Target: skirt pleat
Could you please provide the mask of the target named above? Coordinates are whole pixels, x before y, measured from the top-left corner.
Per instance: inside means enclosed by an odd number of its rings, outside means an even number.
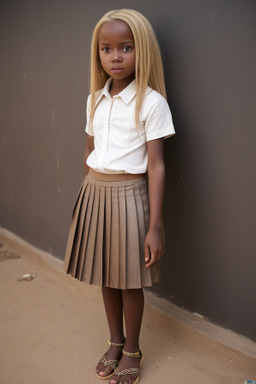
[[[89,224],[91,220],[92,216],[92,210],[94,195],[94,189],[92,185],[88,184],[85,191],[80,209],[81,212],[80,219],[78,223],[78,228],[81,228],[81,238],[79,235],[79,239],[77,239],[78,244],[77,246],[79,250],[79,255],[76,264],[75,276],[80,280],[82,280],[83,271],[85,262],[87,262],[87,269],[90,274],[92,261],[91,252],[87,252],[89,245],[89,240],[90,240],[89,236],[90,226]],[[89,254],[85,261],[85,254]],[[76,207],[79,209],[79,206]],[[93,221],[91,224],[93,225]]]
[[[93,269],[94,257],[95,240],[97,225],[97,211],[98,207],[97,194],[95,186],[91,184],[90,189],[91,187],[89,198],[84,201],[85,208],[87,204],[88,209],[85,222],[84,229],[83,240],[81,250],[81,257],[82,263],[81,263],[77,272],[79,281],[84,279],[90,283],[91,283],[91,278]],[[90,234],[93,233],[93,236]],[[84,257],[86,254],[86,258]]]
[[[129,207],[127,211],[127,223],[128,227],[127,230],[127,243],[130,245],[128,251],[129,253],[126,262],[126,270],[127,276],[131,276],[130,277],[127,283],[127,288],[137,287],[141,287],[141,277],[139,264],[141,258],[137,255],[141,255],[140,248],[139,229],[139,225],[137,213],[136,198],[135,194],[138,190],[132,184],[126,191],[127,195],[126,200]]]
[[[95,180],[92,176],[87,175],[81,187],[74,207],[66,251],[64,267],[65,272],[77,279],[95,285],[120,289],[132,289],[146,287],[158,282],[161,275],[159,265],[156,264],[149,268],[145,268],[144,253],[144,242],[149,224],[149,209],[147,177],[126,181],[107,181]]]
[[[112,197],[111,195],[112,200],[111,209],[112,207],[111,214],[111,232],[110,243],[111,247],[110,251],[110,264],[109,262],[110,267],[108,272],[109,278],[109,286],[119,286],[119,270],[120,248],[120,234],[119,211],[119,199],[118,192],[119,192],[117,188],[112,188]]]
[[[75,278],[77,265],[80,246],[80,242],[82,237],[82,232],[83,226],[79,225],[81,214],[84,218],[86,211],[79,210],[84,196],[85,190],[87,183],[84,183],[81,187],[73,209],[72,220],[69,233],[67,244],[65,257],[64,262],[64,270],[68,270],[71,275]]]
[[[96,230],[95,243],[95,254],[100,256],[94,259],[93,267],[92,272],[91,279],[90,283],[96,285],[102,285],[103,281],[102,272],[103,274],[103,245],[104,239],[103,235],[104,231],[104,222],[105,200],[105,189],[99,186],[97,186],[98,191],[97,195],[98,205],[98,211],[96,227],[95,232]]]
[[[127,287],[126,266],[127,260],[126,262],[127,254],[127,225],[126,218],[127,212],[126,205],[125,192],[125,188],[120,186],[119,191],[120,200],[119,198],[120,221],[120,231],[119,235],[120,249],[119,273],[119,286],[126,287]]]
[[[104,229],[105,233],[104,256],[103,260],[104,274],[103,278],[105,286],[110,287],[110,272],[111,250],[111,235],[112,217],[111,196],[112,195],[110,187],[106,187],[106,198],[105,205],[106,203],[105,218],[104,222],[105,226]]]
[[[139,192],[139,197],[137,200],[137,206],[136,206],[138,214],[138,225],[139,239],[142,239],[144,234],[146,234],[148,224],[149,220],[149,211],[147,202],[147,198],[143,203],[143,194],[140,188],[139,187],[138,194]],[[141,279],[141,281],[144,281],[146,285],[151,285],[151,283],[150,274],[146,273],[148,271],[145,267],[145,265],[144,258],[140,258],[140,263],[138,267],[140,271]],[[140,249],[140,253],[143,254],[144,252],[144,241],[139,244]]]

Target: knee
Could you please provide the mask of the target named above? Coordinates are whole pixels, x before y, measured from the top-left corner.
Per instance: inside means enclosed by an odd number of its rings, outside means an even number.
[[[143,296],[143,291],[140,287],[139,289],[130,289],[122,290],[122,293],[123,297],[130,297],[134,296],[138,297],[139,296]]]

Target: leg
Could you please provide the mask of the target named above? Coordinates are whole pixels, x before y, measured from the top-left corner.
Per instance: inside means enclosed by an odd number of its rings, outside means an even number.
[[[106,314],[110,331],[111,341],[118,343],[122,342],[124,340],[123,323],[123,311],[122,290],[117,289],[102,287],[102,293]]]
[[[142,289],[131,289],[122,291],[124,312],[125,321],[126,329],[126,339],[125,348],[130,352],[134,352],[138,351],[139,347],[139,338],[144,308],[144,294]]]
[[[117,289],[102,287],[102,293],[105,309],[109,327],[111,341],[115,343],[120,343],[124,342],[123,323],[123,312],[122,291]],[[109,350],[105,354],[107,360],[120,360],[121,356],[122,347],[110,346]],[[102,377],[107,376],[114,370],[110,367],[105,367],[100,361],[97,365],[96,370],[97,374]]]
[[[126,332],[126,342],[124,348],[125,351],[131,352],[135,352],[139,351],[139,337],[140,333],[143,314],[144,306],[144,295],[142,289],[131,289],[122,291],[124,314],[125,318]],[[129,368],[139,368],[140,364],[140,359],[134,359],[130,357],[123,355],[118,366],[119,371]],[[120,379],[120,383],[125,384],[132,384],[135,380],[134,376],[126,375],[128,376],[124,376]],[[118,380],[118,376],[113,376],[110,381],[110,384],[115,384]]]

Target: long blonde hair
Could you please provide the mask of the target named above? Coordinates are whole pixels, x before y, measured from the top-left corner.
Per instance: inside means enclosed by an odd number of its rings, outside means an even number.
[[[102,68],[99,55],[99,33],[102,25],[115,19],[123,21],[129,26],[133,35],[135,46],[135,69],[136,91],[135,121],[138,126],[140,112],[145,94],[147,85],[161,94],[166,98],[166,93],[163,68],[160,50],[155,34],[148,20],[141,14],[134,10],[124,9],[108,11],[99,21],[96,26],[93,33],[91,47],[91,86],[90,91],[91,95],[90,114],[90,124],[92,125],[96,107],[96,92],[103,88],[109,76]]]

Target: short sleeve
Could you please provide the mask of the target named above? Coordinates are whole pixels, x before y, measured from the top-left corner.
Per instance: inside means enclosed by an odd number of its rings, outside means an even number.
[[[150,101],[146,101],[147,109],[147,115],[145,121],[145,126],[146,140],[147,142],[153,140],[161,138],[165,139],[175,134],[175,131],[171,112],[167,102],[163,96],[158,93],[153,91],[150,95]]]
[[[91,95],[89,95],[87,100],[86,117],[87,121],[85,130],[87,134],[91,135],[89,136],[94,136],[93,128],[90,125],[90,105]]]

